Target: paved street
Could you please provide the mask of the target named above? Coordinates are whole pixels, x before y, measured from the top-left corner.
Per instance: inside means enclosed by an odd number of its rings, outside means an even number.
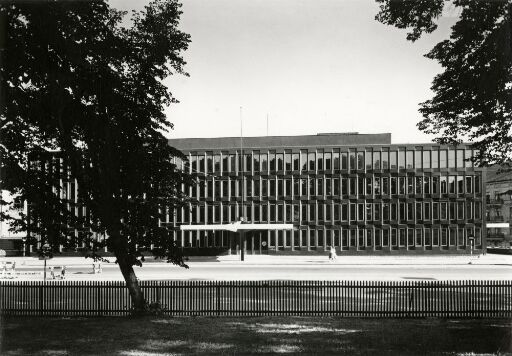
[[[468,264],[469,257],[465,257],[403,258],[386,257],[378,258],[366,258],[348,257],[331,263],[325,258],[316,256],[263,258],[249,256],[245,262],[238,261],[237,256],[220,259],[192,259],[188,264],[190,268],[186,269],[160,262],[146,262],[143,268],[135,267],[136,273],[140,279],[213,280],[405,280],[506,280],[512,278],[512,258],[508,256],[486,256],[472,259],[472,264]],[[49,261],[49,265],[66,265],[66,280],[123,280],[116,263],[102,263],[103,272],[99,274],[92,274],[92,261],[79,258],[56,258]],[[26,259],[17,261],[18,279],[38,280],[42,278],[42,261],[35,259]]]

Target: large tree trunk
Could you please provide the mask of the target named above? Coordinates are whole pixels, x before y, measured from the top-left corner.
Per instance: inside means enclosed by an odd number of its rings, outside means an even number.
[[[145,300],[141,288],[139,284],[132,265],[131,260],[127,254],[123,252],[118,251],[114,251],[116,258],[130,294],[132,302],[132,306],[134,310],[134,314],[140,314],[144,312],[145,304]]]

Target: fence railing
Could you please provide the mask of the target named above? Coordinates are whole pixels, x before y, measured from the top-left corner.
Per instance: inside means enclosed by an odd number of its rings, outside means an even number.
[[[148,303],[158,303],[165,314],[170,315],[257,316],[268,315],[333,315],[351,317],[512,317],[512,281],[140,281],[141,287]],[[0,281],[0,311],[5,315],[89,316],[126,315],[130,313],[130,297],[124,282],[110,281]]]

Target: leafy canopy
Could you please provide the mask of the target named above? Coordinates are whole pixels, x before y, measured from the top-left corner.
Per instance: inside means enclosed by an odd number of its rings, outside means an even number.
[[[420,111],[424,118],[418,123],[419,129],[427,133],[437,135],[436,142],[456,144],[466,140],[474,143],[474,147],[480,151],[476,159],[483,159],[488,164],[509,164],[512,159],[512,0],[477,1],[471,0],[425,0],[411,1],[377,0],[380,5],[380,11],[375,18],[382,23],[409,30],[407,39],[413,41],[419,39],[422,34],[434,31],[437,27],[436,21],[442,14],[444,6],[448,4],[460,10],[459,19],[452,28],[450,38],[439,42],[425,57],[438,61],[443,68],[443,72],[434,77],[431,89],[434,93],[433,98],[420,104]]]
[[[162,81],[175,73],[185,75],[182,52],[188,48],[190,37],[178,29],[181,5],[176,0],[156,0],[139,13],[133,13],[131,27],[122,27],[124,13],[111,8],[105,1],[26,1],[3,1],[0,7],[0,72],[1,113],[0,118],[0,153],[3,166],[8,173],[2,180],[2,188],[31,203],[30,216],[17,219],[14,226],[40,236],[54,248],[60,244],[71,246],[84,242],[93,244],[93,253],[106,245],[129,265],[140,264],[136,247],[154,245],[160,248],[155,253],[181,265],[183,260],[175,248],[169,230],[158,223],[165,220],[166,209],[183,204],[187,200],[182,188],[192,182],[192,178],[183,172],[177,163],[184,158],[180,152],[169,146],[164,134],[173,127],[164,114],[164,108],[176,101]],[[64,190],[62,182],[69,181],[70,177],[77,178],[79,205],[74,207],[70,198],[74,192]],[[106,234],[110,237],[102,242],[91,238],[92,233]],[[57,161],[55,165],[47,165],[50,160]],[[84,233],[75,235],[75,228]]]

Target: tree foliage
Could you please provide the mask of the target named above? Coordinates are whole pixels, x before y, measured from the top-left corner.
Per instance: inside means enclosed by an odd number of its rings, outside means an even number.
[[[488,164],[509,164],[512,159],[512,0],[477,1],[471,0],[455,0],[451,2],[443,0],[398,1],[392,0],[377,0],[381,7],[376,19],[382,23],[400,28],[408,29],[407,40],[416,41],[424,33],[430,33],[437,28],[436,21],[442,15],[443,7],[449,5],[461,11],[458,20],[452,28],[451,36],[437,44],[425,57],[438,61],[444,71],[434,77],[431,89],[434,93],[433,98],[420,104],[420,111],[424,118],[417,124],[420,130],[437,136],[436,142],[456,144],[466,140],[473,142],[475,147],[480,153],[477,159],[482,159]]]
[[[164,108],[176,101],[162,81],[174,73],[186,75],[182,54],[190,42],[189,36],[178,29],[181,5],[175,0],[156,0],[142,11],[133,13],[131,27],[122,26],[124,13],[111,8],[105,1],[53,1],[1,2],[0,7],[0,46],[0,89],[1,93],[0,152],[3,164],[8,173],[2,181],[2,187],[31,203],[30,219],[18,219],[16,227],[30,230],[55,249],[59,245],[72,245],[84,241],[93,246],[93,253],[106,245],[114,253],[127,283],[136,308],[141,308],[144,303],[132,266],[141,264],[137,246],[155,245],[157,255],[179,265],[185,265],[168,229],[159,225],[167,209],[184,203],[187,199],[182,188],[193,181],[175,164],[184,158],[181,152],[169,146],[164,134],[173,127],[164,114]],[[77,178],[79,203],[85,207],[85,214],[76,214],[75,208],[63,194],[59,179]],[[92,233],[106,234],[109,238],[100,242],[91,238]],[[50,159],[62,159],[63,165],[47,165]],[[73,231],[76,226],[87,232],[77,237]]]

